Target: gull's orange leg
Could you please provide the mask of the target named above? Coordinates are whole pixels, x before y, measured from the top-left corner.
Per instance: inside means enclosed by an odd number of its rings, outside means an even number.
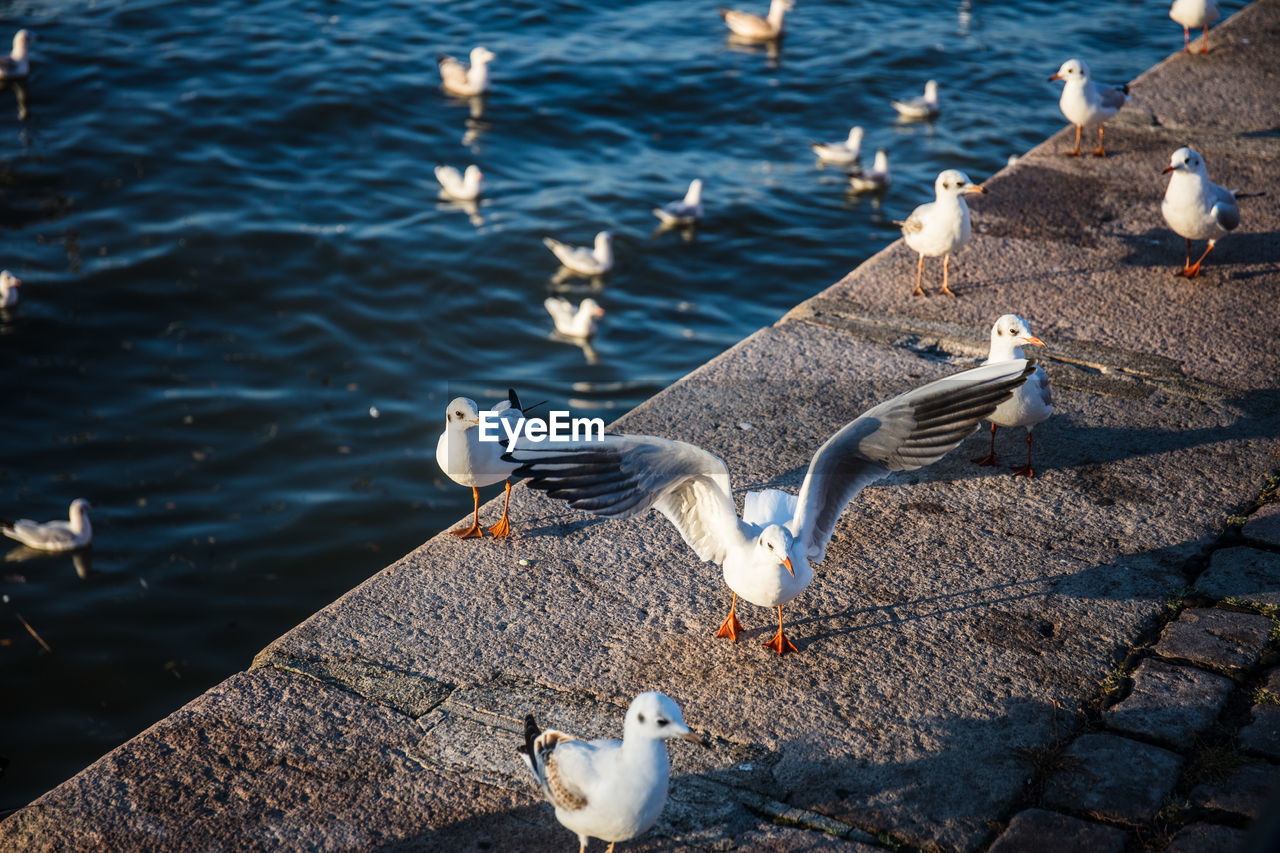
[[[765,644],[767,648],[774,650],[781,656],[788,652],[794,652],[798,651],[794,645],[787,639],[783,630],[782,613],[781,605],[778,605],[778,632],[772,640]]]
[[[1103,127],[1100,123],[1099,128],[1099,141],[1098,148],[1093,152],[1094,156],[1105,157],[1106,155],[1103,145]]]
[[[493,526],[488,531],[496,538],[500,538],[509,535],[510,529],[508,518],[508,512],[511,489],[510,480],[505,481],[505,492],[504,509],[501,519]]]
[[[1186,255],[1183,270],[1178,275],[1184,275],[1189,271],[1191,266],[1190,261],[1191,242],[1190,238],[1186,238]]]
[[[1207,54],[1209,52],[1208,43],[1208,26],[1206,25],[1203,31],[1203,36],[1202,47],[1200,52],[1203,54]]]
[[[1208,247],[1195,264],[1189,267],[1179,274],[1189,278],[1193,278],[1199,275],[1202,262],[1212,250],[1214,248],[1214,244],[1211,240]]]
[[[920,254],[918,262],[917,277],[915,288],[912,294],[913,295],[927,296],[926,295],[921,286],[924,255]]]
[[[481,529],[478,524],[479,493],[477,487],[473,487],[474,508],[473,523],[469,528],[460,528],[449,531],[451,534],[463,539],[478,538],[482,538],[483,534]]]
[[[941,291],[941,293],[952,296],[953,298],[957,295],[949,289],[948,281],[949,275],[949,254],[944,256],[944,279]]]
[[[734,593],[729,614],[723,622],[716,635],[718,637],[727,637],[736,643],[737,637],[737,633],[743,629],[735,614],[736,602],[738,595]]]
[[[992,423],[990,426],[991,438],[990,450],[987,456],[970,459],[971,461],[981,466],[995,466],[998,462],[995,453],[995,448],[996,424]]]
[[[1189,28],[1184,27],[1184,52],[1190,53],[1189,42]]]
[[[1028,428],[1026,437],[1027,449],[1027,460],[1026,465],[1013,467],[1013,474],[1016,476],[1025,476],[1029,478],[1034,476],[1031,464],[1031,453],[1032,433],[1030,428]]]
[[[1080,156],[1080,151],[1082,128],[1081,126],[1076,126],[1076,142],[1074,150],[1068,152],[1064,152],[1064,156]]]

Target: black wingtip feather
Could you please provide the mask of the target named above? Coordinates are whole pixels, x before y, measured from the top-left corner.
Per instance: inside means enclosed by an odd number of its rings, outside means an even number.
[[[527,714],[525,718],[525,729],[524,733],[525,741],[524,745],[517,747],[517,751],[533,758],[535,742],[541,731],[532,714]]]

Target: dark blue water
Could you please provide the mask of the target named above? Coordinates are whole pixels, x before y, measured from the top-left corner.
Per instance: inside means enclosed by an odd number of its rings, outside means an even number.
[[[1062,125],[1050,76],[1069,55],[1085,57],[1102,80],[1125,81],[1182,44],[1164,3],[1101,0],[899,4],[800,0],[780,55],[727,45],[714,1],[581,2],[104,1],[9,3],[0,12],[0,42],[21,26],[38,35],[23,120],[14,89],[0,90],[0,263],[25,279],[24,304],[0,323],[0,516],[60,517],[78,495],[97,502],[91,570],[65,557],[0,563],[0,754],[12,762],[0,783],[0,814],[31,799],[232,672],[275,636],[468,511],[471,496],[441,476],[432,456],[450,381],[482,399],[512,386],[590,414],[619,414],[841,276],[898,235],[892,223],[927,198],[938,170],[957,166],[979,181]],[[539,243],[544,233],[584,244],[602,227],[615,231],[618,266],[596,297],[607,311],[591,365],[578,347],[553,339],[542,304],[558,265]],[[839,172],[816,169],[806,141],[842,138],[854,122],[867,128],[866,150],[889,147],[897,182],[882,203],[846,197]],[[479,117],[438,90],[437,52],[464,53],[480,42],[496,52],[495,88]],[[679,197],[692,177],[705,179],[707,220],[692,241],[653,232],[652,205]],[[477,217],[438,200],[432,165],[481,165],[489,189]],[[945,113],[936,124],[895,125],[889,98],[918,93],[930,76],[940,80]],[[51,648],[46,652],[19,622],[19,613]]]

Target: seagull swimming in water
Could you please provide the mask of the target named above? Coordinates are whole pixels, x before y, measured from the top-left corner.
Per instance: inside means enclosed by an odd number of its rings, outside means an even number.
[[[1183,146],[1172,154],[1169,166],[1163,170],[1165,174],[1172,173],[1161,206],[1162,214],[1171,228],[1186,239],[1186,258],[1183,269],[1177,274],[1190,278],[1198,277],[1202,262],[1220,239],[1239,225],[1240,217],[1235,193],[1208,180],[1204,158],[1195,150]],[[1209,241],[1206,250],[1193,266],[1190,262],[1191,244],[1192,239]]]
[[[944,256],[944,277],[941,293],[956,296],[949,288],[949,258],[970,242],[971,230],[969,210],[963,196],[969,193],[985,193],[986,189],[972,183],[965,173],[955,170],[947,170],[940,173],[935,181],[935,201],[918,206],[901,225],[905,244],[919,254],[916,285],[913,295],[926,296],[921,286],[924,257]]]
[[[654,507],[669,519],[698,558],[718,564],[733,595],[730,611],[716,635],[735,640],[742,627],[735,615],[738,596],[760,607],[777,607],[778,632],[766,646],[781,655],[796,650],[783,629],[781,606],[799,596],[815,577],[810,564],[823,561],[838,518],[864,487],[895,471],[916,470],[940,460],[970,434],[1033,373],[1035,363],[1022,359],[979,367],[917,387],[869,410],[828,439],[814,454],[798,497],[774,488],[745,495],[741,519],[736,512],[728,468],[722,459],[692,444],[644,435],[616,435],[536,447],[518,442],[503,458],[519,465],[514,474],[531,477],[527,485],[596,515],[626,519]]]
[[[497,56],[482,45],[470,51],[470,68],[454,58],[446,55],[439,56],[438,63],[444,89],[451,94],[464,97],[484,94],[490,88],[488,64]]]
[[[871,169],[849,174],[850,191],[857,193],[875,193],[882,192],[890,186],[892,181],[887,152],[883,149],[878,149]]]
[[[459,396],[450,401],[446,410],[446,428],[437,441],[436,459],[439,466],[449,478],[460,485],[472,487],[474,504],[473,525],[452,530],[451,534],[463,539],[482,538],[483,533],[478,523],[479,498],[478,487],[491,485],[505,480],[505,499],[502,517],[489,531],[496,539],[507,536],[510,531],[508,512],[511,487],[509,476],[515,466],[501,459],[508,442],[506,433],[500,422],[497,426],[498,441],[480,441],[478,406],[473,399]],[[495,404],[490,411],[495,412],[499,421],[509,423],[513,428],[524,416],[515,389],[509,389],[508,399]]]
[[[1011,398],[1000,404],[989,418],[991,438],[990,452],[985,456],[971,460],[984,467],[998,464],[995,452],[995,438],[997,426],[1011,427],[1022,426],[1026,428],[1027,464],[1013,468],[1014,475],[1034,477],[1031,460],[1032,427],[1048,419],[1052,413],[1052,396],[1047,374],[1042,366],[1037,366],[1034,373],[1026,382],[1015,390]],[[1016,315],[1008,314],[1000,317],[991,330],[989,355],[984,364],[1005,363],[1024,359],[1022,346],[1029,345],[1044,347],[1044,343],[1030,332],[1028,324]]]
[[[544,237],[543,242],[552,252],[565,268],[578,275],[587,276],[603,275],[612,269],[614,262],[611,232],[601,231],[596,235],[593,248],[572,246],[549,237]]]
[[[718,10],[725,24],[736,37],[752,41],[768,41],[780,38],[784,32],[786,13],[795,7],[793,0],[772,0],[766,17],[746,12],[722,8]]]
[[[1190,53],[1189,36],[1190,29],[1203,28],[1203,38],[1200,53],[1205,54],[1209,53],[1208,42],[1208,28],[1220,18],[1220,11],[1216,0],[1174,0],[1169,12],[1169,17],[1184,28],[1184,52]]]
[[[455,167],[444,165],[435,166],[434,173],[445,194],[458,201],[474,201],[479,197],[483,186],[483,174],[477,165],[472,164],[466,167],[465,173],[460,173]]]
[[[586,339],[594,336],[597,328],[597,320],[606,313],[593,298],[585,298],[576,308],[567,300],[561,297],[551,297],[544,300],[544,306],[553,319],[556,331],[563,336],[578,339]]]
[[[662,693],[650,692],[637,695],[626,712],[622,740],[602,739],[584,741],[556,729],[541,730],[531,714],[525,717],[525,743],[516,749],[534,777],[545,799],[555,807],[556,820],[579,837],[580,853],[586,852],[591,837],[610,842],[606,853],[613,853],[616,842],[629,840],[648,830],[662,813],[668,795],[670,764],[664,740],[679,738],[701,744],[700,738],[688,728],[676,703]]]
[[[29,48],[33,37],[29,30],[21,29],[13,37],[11,53],[8,57],[0,57],[0,80],[13,80],[26,78],[30,74],[29,55]]]
[[[33,549],[56,552],[63,552],[83,548],[91,544],[93,535],[88,513],[92,505],[88,500],[80,498],[71,502],[68,521],[57,520],[41,523],[26,519],[20,519],[16,521],[0,520],[0,533]]]
[[[690,184],[686,194],[682,200],[674,201],[659,208],[654,208],[652,212],[661,222],[663,226],[673,226],[694,224],[702,218],[702,205],[701,201],[703,186],[702,179],[694,179]]]
[[[0,309],[13,307],[19,302],[20,296],[19,289],[23,282],[8,270],[2,270],[0,274]]]
[[[1049,81],[1062,80],[1064,84],[1059,104],[1064,116],[1076,127],[1076,144],[1072,152],[1064,152],[1068,156],[1079,156],[1083,127],[1098,122],[1098,147],[1093,153],[1101,158],[1106,156],[1103,144],[1103,123],[1115,115],[1128,100],[1129,89],[1127,84],[1117,88],[1096,83],[1092,80],[1087,62],[1077,59],[1070,59],[1062,64],[1057,73],[1050,77]]]
[[[855,126],[850,129],[847,139],[841,142],[829,143],[810,142],[810,147],[818,158],[823,162],[845,167],[856,166],[859,160],[861,145],[864,134],[863,127]]]
[[[902,100],[893,100],[892,104],[902,118],[911,119],[927,119],[936,118],[940,113],[940,107],[938,95],[938,83],[934,80],[930,80],[926,83],[923,96]]]

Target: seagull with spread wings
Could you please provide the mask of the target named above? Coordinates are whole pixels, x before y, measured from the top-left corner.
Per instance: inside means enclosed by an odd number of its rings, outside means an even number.
[[[741,519],[735,510],[728,468],[722,459],[692,444],[644,435],[606,435],[603,439],[532,446],[516,443],[502,459],[519,464],[513,474],[530,477],[529,486],[597,515],[627,519],[654,507],[667,517],[699,558],[719,564],[733,595],[730,611],[716,635],[734,640],[742,628],[735,615],[738,596],[760,607],[777,607],[778,631],[767,646],[781,655],[796,649],[783,630],[781,606],[797,597],[814,579],[811,563],[821,563],[840,515],[863,487],[895,471],[913,470],[932,464],[952,450],[1035,372],[1033,361],[1020,359],[976,368],[926,384],[872,408],[834,434],[814,455],[798,497],[776,489],[747,493]]]

